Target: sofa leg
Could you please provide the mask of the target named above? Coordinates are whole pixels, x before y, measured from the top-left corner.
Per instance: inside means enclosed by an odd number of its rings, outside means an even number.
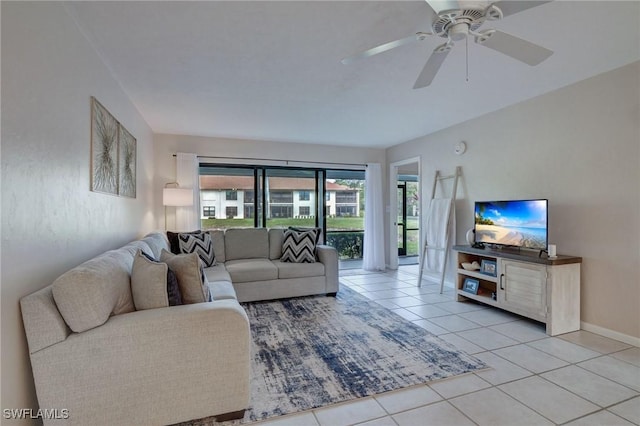
[[[245,409],[237,411],[223,414],[222,414],[215,416],[216,423],[217,422],[224,422],[232,420],[238,420],[243,418],[245,414]]]
[[[327,293],[326,295],[331,297],[335,297],[337,296],[337,292],[333,292],[331,293]]]

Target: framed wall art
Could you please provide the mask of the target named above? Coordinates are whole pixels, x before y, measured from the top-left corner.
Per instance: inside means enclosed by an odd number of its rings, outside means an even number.
[[[136,198],[136,181],[137,141],[96,98],[91,97],[91,191],[134,198]]]
[[[117,147],[118,139],[118,131],[119,123],[93,96],[91,99],[91,167],[91,191],[113,194],[118,194],[118,151]]]
[[[136,140],[120,123],[119,128],[118,147],[118,194],[127,197],[136,198]]]

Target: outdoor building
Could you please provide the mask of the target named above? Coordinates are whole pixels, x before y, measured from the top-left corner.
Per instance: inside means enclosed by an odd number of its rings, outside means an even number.
[[[248,176],[200,175],[200,196],[201,218],[232,219],[253,218],[255,213],[255,198],[254,177]],[[282,177],[268,177],[266,195],[268,208],[266,213],[268,218],[307,218],[316,216],[316,194],[315,181],[311,179]],[[326,180],[325,207],[327,217],[358,217],[360,213],[360,190]]]

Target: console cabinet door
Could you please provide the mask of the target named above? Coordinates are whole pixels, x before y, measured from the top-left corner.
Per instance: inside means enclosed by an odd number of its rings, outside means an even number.
[[[540,321],[545,321],[546,317],[546,283],[547,277],[546,266],[537,264],[521,262],[503,259],[499,287],[499,301],[503,304],[504,308]]]

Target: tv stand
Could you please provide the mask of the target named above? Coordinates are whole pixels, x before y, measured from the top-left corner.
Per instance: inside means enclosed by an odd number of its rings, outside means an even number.
[[[553,259],[543,257],[536,251],[513,251],[476,248],[472,246],[454,246],[453,250],[457,251],[457,279],[456,300],[461,301],[470,299],[545,323],[547,334],[553,336],[579,330],[580,326],[580,268],[582,259],[578,257],[560,255]],[[471,263],[475,261],[491,266],[486,270],[496,272],[491,274],[462,268],[462,263]]]

